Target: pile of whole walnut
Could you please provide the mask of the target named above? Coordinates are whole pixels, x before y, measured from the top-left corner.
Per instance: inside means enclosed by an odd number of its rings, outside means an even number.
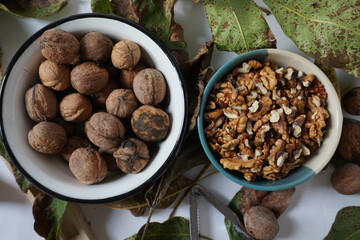
[[[115,171],[120,170],[126,173],[138,173],[146,166],[150,159],[148,145],[164,139],[167,135],[170,124],[170,120],[168,114],[156,106],[163,101],[166,94],[166,81],[160,71],[147,67],[146,63],[141,60],[141,52],[139,46],[135,43],[127,40],[119,41],[114,45],[110,38],[98,32],[91,32],[82,37],[80,41],[73,35],[61,29],[51,29],[44,32],[41,37],[40,46],[42,55],[47,59],[40,64],[39,71],[39,76],[41,83],[36,84],[26,92],[25,99],[27,112],[31,119],[39,123],[28,133],[28,140],[31,147],[39,152],[47,154],[59,154],[68,162],[71,172],[81,183],[88,184],[98,183],[104,179],[108,171]]]
[[[242,172],[246,180],[253,181],[259,176],[267,179],[274,180],[284,177],[292,170],[304,162],[305,158],[320,147],[326,126],[326,120],[330,116],[325,107],[327,96],[323,85],[311,74],[305,75],[300,71],[296,71],[292,66],[286,69],[280,68],[269,62],[262,63],[256,60],[250,60],[237,67],[220,82],[215,85],[207,103],[204,118],[206,125],[205,132],[209,145],[213,152],[220,156],[220,162],[225,168]]]

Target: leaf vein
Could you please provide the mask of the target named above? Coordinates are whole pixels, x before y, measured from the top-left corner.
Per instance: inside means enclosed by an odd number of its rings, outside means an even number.
[[[316,19],[308,17],[287,6],[280,3],[274,0],[269,0],[272,2],[275,4],[276,4],[301,17],[309,21],[316,22],[324,24],[328,24],[336,26],[344,29],[348,31],[350,31],[357,35],[360,35],[360,32],[358,32],[355,30],[337,23],[325,20]]]

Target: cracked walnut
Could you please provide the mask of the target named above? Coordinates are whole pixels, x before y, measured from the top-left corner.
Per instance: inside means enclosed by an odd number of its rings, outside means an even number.
[[[319,148],[325,133],[329,116],[326,106],[327,94],[323,85],[313,74],[306,74],[291,67],[281,68],[269,62],[260,62],[256,60],[250,60],[233,69],[223,80],[215,85],[206,106],[206,110],[204,114],[205,132],[211,150],[220,157],[220,162],[224,168],[242,172],[246,180],[253,181],[260,177],[271,180],[283,178],[293,169],[301,165],[311,153]]]

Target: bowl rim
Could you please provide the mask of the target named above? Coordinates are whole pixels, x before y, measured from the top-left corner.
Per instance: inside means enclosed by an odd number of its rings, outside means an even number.
[[[37,31],[24,42],[12,58],[7,68],[3,77],[0,89],[0,106],[2,106],[4,93],[6,84],[12,69],[25,50],[45,31],[49,29],[54,28],[64,23],[79,19],[90,18],[104,18],[122,22],[140,31],[146,35],[160,47],[160,48],[166,55],[178,74],[184,97],[184,113],[183,126],[179,137],[175,143],[174,147],[167,158],[159,169],[148,179],[142,184],[130,191],[126,193],[106,198],[92,199],[82,199],[65,196],[44,186],[32,177],[21,165],[17,160],[14,155],[11,148],[8,143],[5,132],[3,123],[2,110],[0,116],[0,136],[3,142],[3,144],[8,155],[15,166],[25,178],[42,191],[52,196],[65,201],[80,203],[106,203],[124,199],[133,195],[148,187],[164,174],[171,164],[176,158],[180,151],[188,128],[188,96],[186,84],[181,72],[179,63],[171,52],[161,40],[144,27],[123,17],[111,14],[95,13],[81,13],[62,18],[48,24]]]
[[[321,69],[312,62],[304,57],[293,52],[281,49],[259,49],[251,51],[239,55],[233,58],[220,67],[218,71],[214,74],[205,88],[201,101],[200,109],[197,121],[199,138],[204,151],[211,162],[219,172],[232,181],[243,186],[257,190],[270,191],[282,190],[297,186],[307,181],[319,173],[331,159],[331,156],[326,163],[322,164],[321,169],[313,169],[303,165],[291,171],[298,175],[298,170],[303,169],[304,172],[301,178],[295,179],[291,178],[290,182],[285,181],[279,185],[274,184],[272,185],[267,185],[255,184],[255,182],[247,181],[236,176],[229,170],[224,169],[220,164],[218,158],[214,156],[208,145],[205,135],[204,130],[203,116],[205,108],[205,104],[212,90],[213,86],[223,78],[229,71],[242,62],[250,60],[254,54],[256,59],[260,56],[265,58],[270,55],[278,53],[281,54],[286,54],[291,58],[297,58],[304,62],[310,63],[317,70],[324,74],[325,78],[330,84],[330,90],[328,87],[327,92],[335,93],[334,97],[337,99],[334,112],[337,113],[336,119],[339,124],[339,129],[334,136],[337,143],[339,142],[342,130],[343,118],[341,106],[338,96],[331,82]],[[332,155],[335,153],[336,147],[332,150]],[[278,180],[284,180],[284,178]]]

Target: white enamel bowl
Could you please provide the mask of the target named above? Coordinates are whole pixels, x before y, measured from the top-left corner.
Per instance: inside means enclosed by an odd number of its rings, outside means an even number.
[[[21,173],[37,187],[43,191],[58,198],[70,201],[88,203],[110,202],[130,196],[138,192],[148,186],[164,173],[179,151],[185,134],[187,122],[187,96],[178,64],[170,52],[157,38],[144,28],[123,18],[111,15],[97,14],[80,14],[65,18],[50,24],[37,32],[27,40],[14,56],[6,72],[1,89],[0,101],[1,111],[1,136],[7,151],[12,160]],[[97,31],[104,34],[117,41],[126,39],[137,43],[141,48],[143,58],[155,68],[161,71],[167,80],[167,106],[165,110],[170,114],[171,126],[167,138],[158,144],[158,150],[154,155],[145,169],[137,174],[125,174],[109,175],[102,183],[91,185],[84,185],[78,182],[70,171],[67,163],[57,156],[38,153],[29,146],[27,139],[28,132],[36,124],[27,115],[24,102],[25,91],[38,82],[38,67],[43,58],[40,51],[40,35],[49,28],[60,28],[69,32],[80,38],[88,32]]]

